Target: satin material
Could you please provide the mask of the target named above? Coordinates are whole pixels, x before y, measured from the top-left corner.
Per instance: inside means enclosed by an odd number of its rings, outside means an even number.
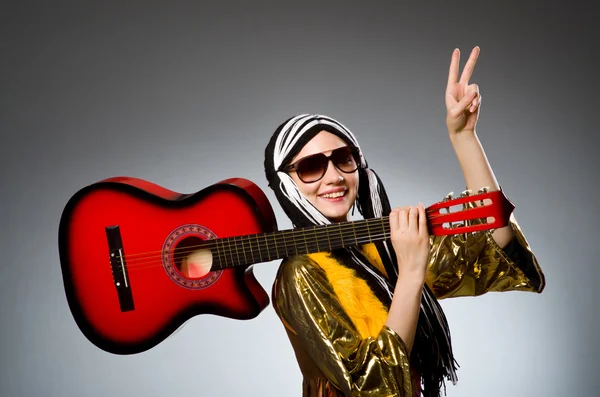
[[[412,371],[404,342],[394,331],[383,324],[377,336],[363,339],[335,293],[332,285],[335,281],[328,278],[326,273],[317,263],[306,256],[289,257],[281,263],[273,288],[273,305],[285,328],[295,353],[303,378],[302,393],[303,397],[346,396],[420,396],[419,376]],[[511,215],[510,224],[516,235],[509,245],[508,253],[497,245],[489,231],[431,238],[431,250],[426,281],[438,299],[462,296],[476,296],[492,291],[517,291],[542,292],[545,282],[540,266],[514,217]]]

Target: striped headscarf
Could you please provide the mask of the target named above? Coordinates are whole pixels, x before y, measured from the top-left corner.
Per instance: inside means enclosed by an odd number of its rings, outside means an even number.
[[[355,203],[360,213],[365,219],[376,218],[389,215],[391,208],[383,185],[374,170],[370,169],[355,137],[349,129],[339,122],[327,116],[315,114],[301,114],[287,120],[277,128],[265,150],[264,167],[269,186],[274,192],[277,199],[295,227],[331,224],[330,220],[319,211],[301,192],[295,182],[288,173],[279,169],[288,164],[313,137],[323,130],[327,131],[339,137],[350,146],[357,148],[360,154],[358,193]],[[424,397],[438,397],[446,379],[457,382],[456,363],[453,356],[448,325],[442,309],[428,286],[424,283],[419,318],[411,358],[412,364],[421,374]],[[357,247],[347,247],[334,250],[330,253],[347,266],[351,267],[363,278],[386,307],[390,307],[394,289],[398,275],[396,255],[390,241],[380,241],[375,243],[387,273],[387,278],[373,266],[369,262]]]

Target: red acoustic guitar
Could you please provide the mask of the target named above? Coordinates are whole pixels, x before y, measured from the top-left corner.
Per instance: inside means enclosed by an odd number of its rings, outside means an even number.
[[[70,199],[63,212],[59,229],[59,249],[64,285],[69,306],[80,329],[89,340],[103,350],[117,354],[134,354],[150,349],[162,341],[193,316],[209,313],[236,319],[250,319],[256,317],[269,303],[269,296],[253,276],[252,265],[298,254],[303,254],[377,241],[389,238],[389,221],[387,217],[278,231],[273,210],[261,189],[248,180],[237,178],[222,181],[193,194],[180,194],[143,180],[118,176],[84,187]],[[429,230],[432,235],[455,234],[502,227],[507,224],[514,207],[501,190],[445,200],[426,208]],[[193,275],[187,270],[185,258],[191,253],[204,264],[200,272],[195,267]],[[456,223],[477,219],[483,220],[471,226],[450,227]],[[486,203],[474,208],[462,209],[466,202]],[[463,210],[451,211],[457,205]]]

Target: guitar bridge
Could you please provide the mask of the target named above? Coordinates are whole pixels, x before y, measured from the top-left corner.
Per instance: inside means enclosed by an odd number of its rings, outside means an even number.
[[[132,293],[128,275],[124,252],[119,226],[115,225],[116,226],[109,226],[105,228],[106,232],[109,249],[109,255],[114,283],[118,296],[121,311],[123,312],[135,310],[134,306]]]

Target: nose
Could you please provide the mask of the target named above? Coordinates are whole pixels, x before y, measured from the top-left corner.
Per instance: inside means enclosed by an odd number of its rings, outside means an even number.
[[[344,177],[340,171],[334,165],[331,159],[329,159],[324,177],[323,178],[324,182],[328,183],[335,184],[339,183]]]

